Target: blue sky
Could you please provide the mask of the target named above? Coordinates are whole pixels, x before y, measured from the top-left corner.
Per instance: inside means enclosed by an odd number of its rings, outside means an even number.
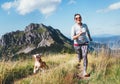
[[[119,35],[120,33],[120,0],[0,0],[0,37],[4,34],[10,32],[18,30],[24,30],[26,26],[30,24],[31,23],[42,23],[48,26],[50,25],[51,26],[56,29],[58,29],[65,35],[69,37],[70,35],[71,28],[74,23],[74,19],[73,18],[75,13],[80,13],[82,17],[82,22],[87,24],[91,33],[92,36],[103,34],[108,34]]]

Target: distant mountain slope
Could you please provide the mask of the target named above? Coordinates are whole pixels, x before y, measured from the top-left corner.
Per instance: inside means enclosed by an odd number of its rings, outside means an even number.
[[[71,46],[72,41],[66,37],[57,29],[55,29],[50,26],[46,26],[43,24],[37,24],[31,23],[30,25],[26,26],[25,30],[23,31],[18,31],[20,30],[13,32],[7,33],[1,37],[0,42],[0,55],[18,54],[23,53],[28,53],[47,52],[51,51],[49,52],[64,52],[68,51],[72,49],[72,44]]]
[[[104,36],[94,37],[93,39],[94,41],[99,43],[103,43],[107,45],[111,48],[120,48],[120,35],[111,35],[109,36]]]

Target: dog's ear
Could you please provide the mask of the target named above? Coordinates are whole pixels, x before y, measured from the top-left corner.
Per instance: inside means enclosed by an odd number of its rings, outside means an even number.
[[[35,61],[36,58],[36,55],[32,55],[32,57]]]
[[[39,56],[39,54],[33,54],[35,55],[31,55],[34,57]]]
[[[32,55],[32,57],[36,58],[36,55]]]
[[[36,58],[42,58],[40,56],[36,56]]]

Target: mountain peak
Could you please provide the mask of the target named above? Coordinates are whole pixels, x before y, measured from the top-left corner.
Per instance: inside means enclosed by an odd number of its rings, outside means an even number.
[[[41,24],[30,23],[27,27],[26,25],[25,32],[27,32],[33,30],[37,30],[35,29],[46,27],[45,25],[41,23]]]
[[[62,49],[59,49],[59,46],[58,49],[59,50],[62,50],[64,48],[68,48],[68,46],[66,46],[66,44],[70,46],[71,46],[71,40],[64,36],[60,31],[60,30],[52,28],[54,27],[48,26],[47,26],[41,23],[41,24],[30,23],[28,26],[26,26],[24,31],[22,31],[16,30],[18,31],[8,33],[2,36],[2,38],[0,40],[0,52],[1,52],[0,54],[14,53],[15,54],[19,52],[20,54],[20,52],[24,52],[24,50],[27,51],[26,49],[30,48],[29,51],[30,49],[29,53],[30,52],[35,49],[41,48],[42,47],[46,47],[44,48],[48,47],[48,48],[52,46],[57,47],[57,45],[62,46],[60,47]]]

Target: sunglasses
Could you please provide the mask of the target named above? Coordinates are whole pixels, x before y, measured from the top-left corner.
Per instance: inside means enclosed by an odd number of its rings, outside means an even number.
[[[77,17],[74,19],[79,20],[81,19],[81,17]]]

